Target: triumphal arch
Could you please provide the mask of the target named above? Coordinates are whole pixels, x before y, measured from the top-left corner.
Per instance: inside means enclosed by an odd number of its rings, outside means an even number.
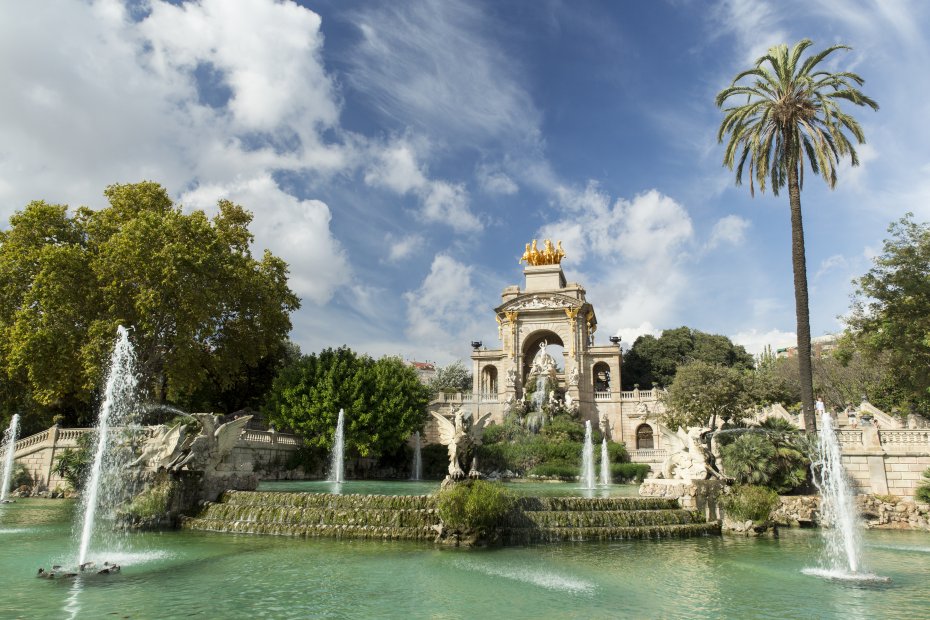
[[[477,346],[472,355],[474,383],[471,405],[482,413],[492,413],[492,420],[499,423],[515,404],[535,400],[537,405],[556,401],[609,433],[613,441],[625,441],[629,449],[652,448],[657,444],[655,413],[658,405],[652,390],[621,392],[622,357],[618,337],[605,344],[597,344],[595,340],[598,324],[594,308],[586,298],[586,291],[580,284],[567,282],[561,266],[564,255],[560,242],[555,246],[547,239],[539,249],[535,239],[526,249],[520,262],[524,264],[524,286],[514,285],[503,289],[500,304],[495,309],[500,349],[493,349]],[[554,359],[545,348],[551,344],[561,347],[561,360]]]

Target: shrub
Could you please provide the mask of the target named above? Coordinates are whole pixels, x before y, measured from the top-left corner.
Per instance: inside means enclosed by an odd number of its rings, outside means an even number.
[[[626,482],[633,481],[640,484],[649,474],[651,470],[649,464],[637,463],[611,463],[611,476],[615,482]]]
[[[493,532],[502,522],[513,506],[513,497],[501,484],[479,480],[471,480],[452,485],[440,491],[437,500],[438,513],[444,524],[449,529],[463,531],[473,531],[485,536]]]
[[[915,492],[915,499],[920,502],[930,503],[930,468],[926,469],[922,475],[923,479],[922,484],[918,486]]]
[[[751,520],[755,523],[762,523],[768,521],[772,512],[779,502],[778,493],[766,487],[753,485],[738,485],[732,489],[731,493],[723,497],[721,501],[722,506],[730,518],[740,521]]]
[[[174,491],[174,483],[168,479],[164,479],[146,489],[134,498],[130,504],[126,507],[125,512],[136,517],[147,518],[156,518],[167,513],[171,497]]]
[[[541,463],[534,467],[527,472],[528,475],[557,478],[569,479],[573,479],[579,476],[580,472],[580,465],[573,463],[557,462]]]
[[[741,484],[766,486],[780,493],[785,493],[806,484],[810,461],[809,455],[812,451],[811,440],[802,433],[773,431],[749,429],[732,442],[721,448],[722,462],[726,474],[734,478]]]
[[[552,419],[540,430],[540,434],[554,441],[561,442],[569,441],[574,442],[583,442],[585,433],[585,427],[576,421],[560,416]]]
[[[75,491],[81,490],[93,460],[93,454],[90,442],[95,438],[95,433],[84,433],[78,437],[76,449],[65,449],[58,455],[53,472],[66,480]]]
[[[34,482],[30,473],[24,465],[20,463],[15,463],[13,469],[11,476],[11,487],[14,489],[24,486],[33,487]]]

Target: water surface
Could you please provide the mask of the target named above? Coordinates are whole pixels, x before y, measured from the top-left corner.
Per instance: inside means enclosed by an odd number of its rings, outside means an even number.
[[[36,569],[74,554],[71,532],[72,501],[31,499],[0,507],[0,618],[535,618],[923,618],[930,607],[930,533],[866,531],[864,557],[868,569],[892,579],[891,584],[868,586],[832,582],[805,576],[802,569],[817,565],[823,544],[816,530],[785,530],[779,540],[712,537],[682,540],[562,544],[475,551],[437,548],[427,544],[284,538],[192,532],[132,534],[125,550],[110,559],[123,563],[122,573],[67,582],[35,579]]]

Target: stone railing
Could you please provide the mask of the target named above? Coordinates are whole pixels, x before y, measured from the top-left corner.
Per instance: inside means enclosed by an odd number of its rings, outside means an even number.
[[[497,393],[487,392],[479,394],[479,402],[484,403],[497,403],[499,399]]]
[[[665,449],[657,448],[659,449],[635,449],[629,451],[631,462],[642,463],[654,463],[664,461],[667,457],[667,453]]]
[[[611,391],[594,391],[594,401],[611,401]]]
[[[643,390],[635,389],[633,390],[620,392],[620,400],[634,400],[638,401],[645,400],[657,400],[659,395],[657,390],[652,389],[648,390]]]
[[[474,395],[470,393],[456,392],[442,392],[437,395],[437,400],[443,403],[468,403],[473,402]]]
[[[840,430],[836,433],[844,454],[849,453],[855,454],[864,452],[893,454],[908,453],[930,454],[930,429],[907,429],[885,430],[877,429],[873,426],[866,426],[860,429],[848,430]]]
[[[930,451],[930,430],[924,429],[918,429],[914,430],[878,430],[879,443],[886,452],[926,452]]]
[[[239,442],[275,445],[292,446],[299,446],[302,442],[294,435],[272,431],[246,430],[240,435]]]
[[[835,432],[838,440],[842,448],[851,447],[859,447],[863,446],[863,432],[860,430],[839,430]]]

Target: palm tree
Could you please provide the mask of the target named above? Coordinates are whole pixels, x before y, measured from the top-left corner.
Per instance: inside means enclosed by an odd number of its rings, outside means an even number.
[[[807,277],[800,194],[803,184],[805,158],[813,174],[820,174],[832,190],[837,180],[836,167],[847,154],[853,167],[860,162],[847,132],[861,145],[866,141],[857,121],[839,108],[840,99],[877,110],[879,105],[856,89],[865,81],[854,73],[825,71],[817,67],[834,51],[852,49],[844,45],[835,45],[802,60],[801,55],[813,42],[804,38],[789,51],[787,44],[775,46],[756,61],[754,68],[738,73],[731,85],[716,96],[716,105],[722,108],[731,97],[746,97],[745,103],[724,109],[725,116],[718,131],[719,143],[729,134],[723,162],[732,170],[736,166],[736,184],[741,185],[743,171],[748,161],[751,196],[757,183],[764,193],[768,182],[775,196],[787,184],[789,193],[792,233],[792,257],[796,306],[799,368],[804,421],[809,433],[815,429],[813,398]]]

